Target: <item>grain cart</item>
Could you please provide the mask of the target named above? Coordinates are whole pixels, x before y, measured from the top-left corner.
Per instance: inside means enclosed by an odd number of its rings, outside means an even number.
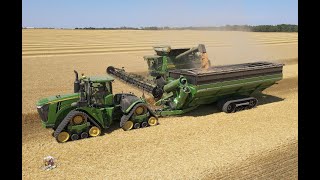
[[[79,80],[78,73],[74,70],[76,77],[74,84],[74,93],[70,94],[52,96],[42,99],[37,102],[37,109],[42,121],[42,125],[47,128],[52,128],[54,131],[53,135],[58,142],[65,142],[69,140],[76,140],[83,138],[99,136],[102,130],[108,128],[112,124],[118,121],[121,127],[126,131],[134,128],[136,129],[142,127],[153,126],[158,124],[158,120],[154,112],[150,109],[145,100],[129,93],[112,94],[112,83],[114,79],[108,75],[87,77],[82,76]]]
[[[161,98],[156,103],[156,105],[164,107],[155,111],[159,116],[165,116],[182,114],[192,110],[203,104],[209,104],[217,102],[218,107],[222,112],[230,113],[246,109],[250,109],[256,107],[258,100],[250,95],[260,92],[276,83],[278,81],[282,79],[282,74],[283,64],[268,62],[255,62],[249,63],[228,65],[211,67],[206,70],[199,68],[170,70],[166,83],[160,80],[156,88]]]

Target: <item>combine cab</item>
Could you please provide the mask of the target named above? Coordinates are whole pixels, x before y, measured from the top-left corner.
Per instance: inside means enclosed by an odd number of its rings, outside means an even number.
[[[78,74],[75,70],[76,78],[74,85],[74,93],[65,95],[59,95],[41,99],[36,105],[44,127],[54,129],[53,135],[57,140],[59,142],[65,142],[69,140],[77,140],[83,138],[99,136],[103,129],[109,128],[111,124],[118,122],[120,127],[127,131],[133,128],[137,129],[149,126],[153,126],[158,124],[158,120],[154,112],[150,109],[145,100],[134,95],[123,93],[114,95],[112,92],[112,82],[114,79],[108,75],[87,77],[83,76],[79,79]]]

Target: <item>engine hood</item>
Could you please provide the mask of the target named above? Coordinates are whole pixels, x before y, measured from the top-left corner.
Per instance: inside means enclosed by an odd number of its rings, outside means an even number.
[[[134,105],[140,102],[144,102],[145,101],[141,99],[136,96],[131,94],[122,94],[122,97],[120,103],[121,108],[124,113],[128,113]]]
[[[74,93],[70,94],[66,94],[62,95],[50,96],[46,98],[40,99],[37,103],[36,105],[38,106],[42,106],[46,104],[50,104],[60,102],[58,101],[63,101],[71,99],[79,98],[79,93]]]

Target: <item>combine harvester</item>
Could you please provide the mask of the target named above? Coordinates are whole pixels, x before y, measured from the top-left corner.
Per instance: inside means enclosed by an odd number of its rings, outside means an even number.
[[[229,65],[210,67],[210,61],[208,61],[204,45],[199,45],[198,48],[184,49],[185,51],[175,56],[170,56],[170,48],[160,50],[155,48],[157,55],[152,59],[157,59],[158,65],[150,64],[151,56],[143,57],[148,61],[149,73],[154,79],[152,82],[142,78],[132,73],[127,73],[123,70],[115,68],[111,66],[106,69],[108,73],[135,86],[152,93],[156,101],[155,105],[163,107],[156,110],[156,114],[160,116],[166,116],[183,114],[194,109],[203,104],[209,104],[217,102],[218,108],[222,111],[228,113],[236,112],[241,110],[254,108],[258,105],[258,100],[250,95],[255,93],[259,93],[282,79],[283,64],[268,62],[257,62]],[[197,67],[186,68],[182,65],[191,66]],[[170,63],[179,65],[173,66]],[[184,60],[179,58],[184,57]]]
[[[154,91],[157,84],[156,83],[155,79],[159,79],[161,78],[166,79],[168,75],[168,71],[175,69],[180,69],[201,68],[202,64],[202,59],[205,59],[207,66],[210,66],[210,60],[201,57],[206,57],[206,50],[204,44],[199,44],[198,47],[173,49],[169,46],[159,46],[153,48],[157,54],[153,55],[144,56],[144,60],[147,62],[149,75],[148,77],[144,77],[133,73],[127,73],[124,69],[116,68],[110,65],[107,69],[107,73],[112,75],[132,85],[149,93],[152,93],[154,97],[158,97],[158,92]]]

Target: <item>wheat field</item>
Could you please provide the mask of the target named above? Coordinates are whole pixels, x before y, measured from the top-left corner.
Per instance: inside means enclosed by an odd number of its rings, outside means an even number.
[[[27,29],[22,31],[22,164],[22,174],[24,179],[209,179],[297,179],[298,111],[297,88],[298,66],[298,33],[266,33],[180,30],[156,31],[122,30],[57,30]],[[211,64],[216,65],[257,61],[261,60],[276,61],[284,63],[284,79],[277,84],[264,91],[262,95],[258,97],[260,104],[257,108],[232,114],[219,113],[214,104],[201,107],[195,111],[180,117],[161,118],[159,126],[125,132],[115,126],[105,132],[103,136],[60,144],[51,136],[52,130],[42,128],[36,112],[35,104],[41,97],[73,92],[74,70],[87,75],[104,74],[107,66],[124,67],[129,72],[145,72],[147,68],[142,56],[154,54],[152,46],[161,45],[169,45],[173,48],[190,47],[196,46],[201,43],[205,44]],[[51,171],[41,171],[42,160],[47,154],[57,158],[57,168]],[[141,97],[142,92],[126,84],[116,80],[113,88],[115,93],[130,91]]]

